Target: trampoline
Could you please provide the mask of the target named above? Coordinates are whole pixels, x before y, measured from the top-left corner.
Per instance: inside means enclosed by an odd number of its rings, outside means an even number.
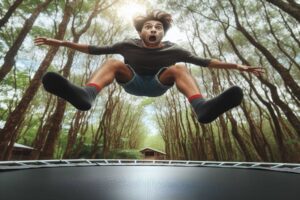
[[[39,161],[14,161],[0,162],[0,198],[4,200],[32,200],[36,199],[41,200],[107,200],[157,200],[222,200],[233,199],[246,200],[275,199],[300,200],[300,164],[268,163],[228,162],[182,161],[153,161],[131,160],[41,160]]]

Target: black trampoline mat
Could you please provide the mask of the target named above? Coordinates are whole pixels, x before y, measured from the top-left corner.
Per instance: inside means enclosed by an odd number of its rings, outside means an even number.
[[[70,167],[48,168],[29,169],[0,172],[0,200],[32,200],[36,199],[41,200],[102,200],[106,199],[115,200],[150,200],[154,199],[165,200],[194,200],[237,199],[242,200],[247,199],[256,200],[260,199],[281,200],[285,200],[300,199],[300,174],[264,170],[246,169],[202,167],[183,167],[161,166],[90,166],[86,167]]]

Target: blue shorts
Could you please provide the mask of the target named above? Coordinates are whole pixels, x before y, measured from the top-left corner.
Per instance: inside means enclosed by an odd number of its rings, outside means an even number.
[[[157,97],[162,95],[169,89],[174,85],[164,85],[159,81],[159,77],[160,73],[166,69],[167,69],[167,67],[160,69],[158,73],[156,75],[152,76],[143,76],[136,74],[134,70],[128,65],[127,65],[131,70],[133,73],[133,78],[129,81],[125,83],[117,83],[122,86],[127,93],[137,96]]]

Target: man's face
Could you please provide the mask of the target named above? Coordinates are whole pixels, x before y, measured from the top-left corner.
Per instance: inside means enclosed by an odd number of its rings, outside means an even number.
[[[163,39],[164,35],[164,31],[162,23],[160,21],[150,20],[145,22],[141,31],[139,34],[141,38],[144,42],[147,47],[159,47],[162,39]]]

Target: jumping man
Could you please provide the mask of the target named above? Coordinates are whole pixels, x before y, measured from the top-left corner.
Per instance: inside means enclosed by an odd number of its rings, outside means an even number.
[[[243,93],[241,88],[237,86],[233,86],[214,98],[210,99],[206,99],[202,96],[196,83],[184,64],[176,64],[180,62],[189,63],[204,67],[227,69],[235,69],[252,73],[258,76],[264,72],[262,68],[229,63],[225,63],[215,59],[204,59],[197,56],[186,50],[174,43],[167,41],[161,42],[164,36],[171,26],[172,20],[172,16],[165,12],[158,10],[149,12],[144,16],[138,16],[133,19],[134,25],[141,39],[130,39],[107,46],[97,46],[81,44],[42,37],[36,38],[34,44],[39,45],[64,46],[82,52],[95,55],[114,54],[120,54],[124,57],[124,61],[113,59],[108,59],[92,76],[85,87],[80,87],[73,84],[57,73],[49,72],[44,75],[42,82],[45,90],[64,99],[73,105],[77,109],[85,111],[90,109],[98,93],[104,88],[116,80],[118,84],[122,86],[127,93],[138,96],[158,97],[162,95],[175,84],[178,90],[187,97],[192,106],[194,111],[198,117],[198,121],[202,123],[209,123],[215,120],[218,116],[240,104],[243,98]]]

